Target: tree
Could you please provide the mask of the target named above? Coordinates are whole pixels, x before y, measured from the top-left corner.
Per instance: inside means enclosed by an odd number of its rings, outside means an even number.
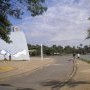
[[[88,35],[87,35],[86,39],[89,39],[90,37],[90,27],[87,32]],[[87,19],[90,20],[90,17]]]
[[[34,45],[28,44],[28,46],[29,52],[31,56],[36,56],[41,54],[41,46],[39,45]]]
[[[90,30],[88,30],[87,34],[88,32],[88,34],[86,38],[87,39],[89,39],[90,37]]]
[[[84,54],[89,53],[90,50],[87,44],[86,46],[85,44],[84,49],[84,53],[86,53]]]
[[[80,44],[81,49],[83,45],[84,44]]]
[[[32,17],[33,16],[44,14],[42,13],[44,12],[48,9],[44,6],[43,2],[44,4],[45,0],[0,0],[0,38],[7,42],[8,43],[10,43],[11,42],[9,36],[10,32],[10,28],[11,24],[8,18],[8,16],[12,16],[18,19],[20,19],[22,14],[24,14],[24,13],[27,9],[30,13]]]
[[[62,54],[63,52],[63,47],[61,46],[57,46],[57,50],[59,54]]]
[[[68,54],[72,53],[73,49],[72,51],[73,48],[69,46],[65,46],[64,51],[67,55]]]

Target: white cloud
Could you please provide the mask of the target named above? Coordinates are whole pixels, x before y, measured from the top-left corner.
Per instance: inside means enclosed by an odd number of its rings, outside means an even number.
[[[89,27],[90,23],[90,21],[88,21],[88,18],[90,14],[89,15],[89,10],[87,9],[89,6],[90,2],[87,0],[72,0],[68,1],[70,0],[64,0],[66,1],[60,0],[63,2],[60,2],[57,0],[56,4],[55,4],[48,8],[47,12],[43,15],[41,16],[37,16],[33,18],[31,17],[25,17],[27,18],[23,19],[23,23],[20,26],[22,27],[26,34],[28,39],[33,39],[33,43],[34,41],[34,39],[38,41],[37,43],[41,41],[41,42],[45,41],[41,38],[47,39],[49,43],[50,42],[53,41],[53,42],[64,40],[79,39],[77,38],[81,39],[86,37],[86,31]],[[53,1],[54,3],[54,0]]]

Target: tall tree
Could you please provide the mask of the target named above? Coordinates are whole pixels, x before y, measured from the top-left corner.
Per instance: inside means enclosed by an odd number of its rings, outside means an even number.
[[[30,12],[31,16],[34,16],[43,14],[43,11],[44,13],[47,9],[43,3],[45,3],[45,0],[0,0],[0,38],[7,42],[8,43],[10,43],[10,39],[9,36],[10,32],[10,28],[11,24],[9,20],[8,21],[8,16],[12,16],[19,19],[20,17],[21,19],[21,15],[27,10]]]
[[[89,39],[90,37],[90,30],[88,30],[87,34],[88,32],[88,34],[86,38],[87,39]]]
[[[90,37],[90,29],[88,29],[87,34],[88,34],[86,38],[87,39],[89,39]],[[90,20],[90,17],[87,19]]]

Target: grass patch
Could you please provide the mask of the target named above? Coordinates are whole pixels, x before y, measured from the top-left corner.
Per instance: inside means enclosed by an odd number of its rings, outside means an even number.
[[[0,72],[4,72],[9,71],[14,69],[14,67],[10,66],[0,66]]]
[[[90,61],[82,58],[79,59],[85,62],[90,64]]]

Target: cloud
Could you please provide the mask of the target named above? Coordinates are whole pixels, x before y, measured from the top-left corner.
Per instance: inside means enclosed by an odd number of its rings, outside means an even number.
[[[89,27],[90,23],[90,21],[88,21],[88,18],[90,15],[89,9],[90,5],[90,1],[88,0],[61,0],[61,2],[60,2],[57,0],[52,0],[52,5],[48,7],[48,9],[46,13],[45,13],[41,16],[37,16],[33,18],[34,17],[28,17],[24,18],[22,22],[24,22],[20,25],[19,25],[24,31],[27,37],[27,40],[30,42],[29,38],[30,39],[34,40],[31,42],[36,42],[37,40],[37,43],[44,42],[45,40],[50,43],[50,42],[54,42],[58,41],[58,42],[62,40],[67,40],[78,39],[82,39],[86,37],[86,32]],[[50,3],[49,1],[48,3]]]

